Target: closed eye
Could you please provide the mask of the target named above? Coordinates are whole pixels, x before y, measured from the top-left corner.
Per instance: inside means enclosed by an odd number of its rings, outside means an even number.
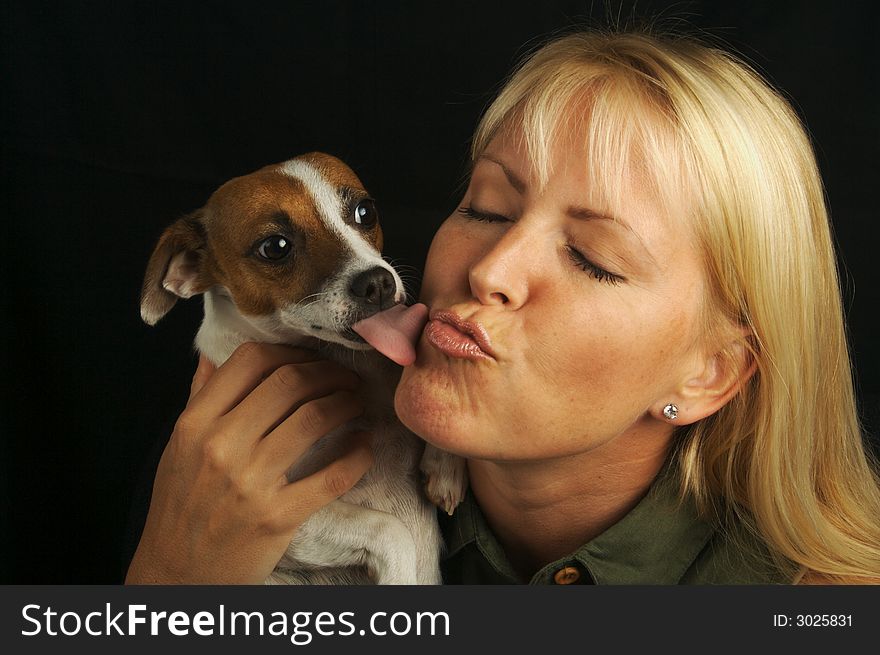
[[[507,222],[511,219],[502,215],[478,210],[471,206],[462,206],[457,211],[470,219],[482,222]]]
[[[566,247],[570,258],[576,266],[587,273],[596,280],[609,283],[609,284],[616,285],[626,281],[624,277],[610,272],[594,264],[583,254],[571,246]]]

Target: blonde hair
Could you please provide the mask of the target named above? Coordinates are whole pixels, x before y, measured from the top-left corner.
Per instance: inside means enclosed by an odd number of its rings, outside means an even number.
[[[703,305],[706,335],[719,335],[725,324],[748,327],[744,344],[756,362],[756,371],[734,399],[715,414],[677,433],[676,456],[684,495],[692,495],[703,515],[719,523],[734,515],[767,544],[780,566],[795,581],[807,570],[835,583],[876,579],[880,571],[880,488],[875,461],[863,443],[857,417],[834,252],[822,185],[809,139],[792,107],[750,67],[727,52],[685,38],[633,33],[587,32],[560,37],[535,52],[514,73],[482,118],[474,139],[472,155],[475,161],[501,129],[513,128],[524,141],[542,185],[552,174],[550,151],[559,140],[585,133],[591,195],[614,213],[625,174],[634,170],[668,211],[681,211],[683,197],[701,246],[711,290]]]

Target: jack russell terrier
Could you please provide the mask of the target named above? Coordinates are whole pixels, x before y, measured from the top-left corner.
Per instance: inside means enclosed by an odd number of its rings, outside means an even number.
[[[353,171],[340,160],[322,153],[310,153],[227,182],[213,193],[204,207],[172,224],[162,235],[148,263],[141,298],[142,320],[153,326],[181,299],[204,293],[204,318],[195,341],[196,348],[218,367],[246,340],[314,348],[324,357],[354,370],[365,382],[362,394],[367,408],[363,416],[319,440],[286,475],[291,482],[319,470],[341,453],[347,433],[364,429],[371,431],[374,465],[351,490],[310,517],[297,532],[267,584],[440,584],[439,555],[442,545],[435,514],[425,495],[451,514],[466,489],[464,461],[422,443],[397,420],[392,406],[398,366],[415,361],[414,345],[427,319],[427,308],[420,303],[406,308],[404,286],[398,274],[381,256],[382,236],[374,203]],[[426,488],[419,484],[420,457]]]

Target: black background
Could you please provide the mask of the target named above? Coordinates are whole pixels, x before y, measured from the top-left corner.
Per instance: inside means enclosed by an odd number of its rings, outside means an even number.
[[[200,317],[200,302],[181,303],[154,329],[140,322],[138,296],[146,260],[164,226],[200,205],[226,179],[316,148],[350,162],[380,204],[388,254],[398,264],[421,268],[433,230],[454,207],[464,179],[468,142],[480,113],[514,62],[540,37],[558,29],[654,15],[663,23],[722,37],[790,96],[813,136],[828,193],[842,265],[848,319],[864,417],[873,425],[880,385],[880,341],[871,313],[880,300],[874,258],[877,248],[877,147],[880,143],[876,19],[870,3],[806,3],[793,1],[672,2],[601,2],[199,2],[3,3],[2,8],[2,283],[0,287],[3,386],[0,425],[0,582],[119,583],[138,534],[156,458],[185,399],[195,361],[190,344]]]

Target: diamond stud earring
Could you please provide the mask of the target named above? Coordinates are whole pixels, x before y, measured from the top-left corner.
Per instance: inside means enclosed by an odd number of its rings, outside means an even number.
[[[663,410],[663,416],[669,420],[673,420],[677,418],[678,414],[678,407],[674,404],[670,403],[665,406]]]

